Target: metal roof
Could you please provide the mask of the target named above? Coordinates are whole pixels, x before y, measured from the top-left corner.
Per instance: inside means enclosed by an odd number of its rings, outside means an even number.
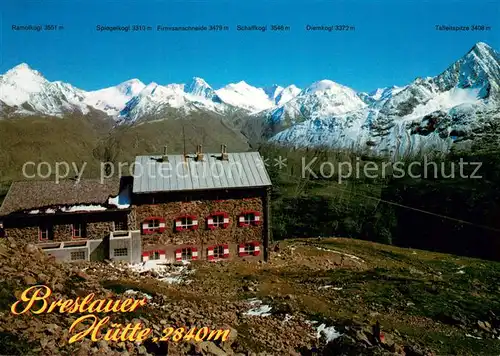
[[[228,160],[221,160],[221,153],[204,153],[203,161],[195,161],[195,155],[188,155],[186,159],[181,155],[168,155],[168,162],[161,162],[162,155],[144,156],[137,156],[135,160],[134,173],[133,193],[144,193],[178,191],[258,187],[270,186],[271,182],[263,160],[258,152],[246,152],[242,153],[228,153]]]

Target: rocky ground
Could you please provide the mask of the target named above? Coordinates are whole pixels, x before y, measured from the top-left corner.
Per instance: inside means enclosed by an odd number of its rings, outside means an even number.
[[[309,239],[288,241],[275,246],[268,264],[245,261],[212,263],[199,261],[186,265],[158,266],[147,265],[127,266],[108,262],[96,263],[62,264],[52,261],[32,245],[22,246],[11,240],[0,241],[0,353],[18,355],[343,355],[379,355],[498,354],[500,350],[500,303],[499,298],[500,264],[496,263],[405,249],[346,239]],[[147,304],[134,312],[111,315],[114,322],[141,322],[154,330],[154,335],[161,336],[164,327],[208,327],[214,329],[229,328],[231,333],[227,341],[145,342],[141,344],[126,342],[85,341],[69,344],[69,328],[79,314],[11,314],[10,307],[27,287],[36,284],[45,284],[53,290],[55,297],[73,298],[94,292],[97,298],[147,298]]]

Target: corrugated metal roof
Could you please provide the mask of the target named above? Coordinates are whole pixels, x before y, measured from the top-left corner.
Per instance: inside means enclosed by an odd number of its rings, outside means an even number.
[[[161,155],[143,156],[137,156],[135,160],[133,192],[138,193],[164,192],[171,191],[198,190],[257,187],[271,186],[271,182],[263,160],[258,152],[247,152],[243,153],[228,153],[228,161],[221,161],[221,153],[204,153],[203,161],[196,161],[193,155],[189,155],[185,161],[183,155],[168,155],[168,162],[161,162]]]

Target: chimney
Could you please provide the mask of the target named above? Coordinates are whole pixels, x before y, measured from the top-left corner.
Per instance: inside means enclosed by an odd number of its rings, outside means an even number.
[[[203,158],[204,156],[202,152],[202,145],[197,145],[196,156],[196,161],[203,161]]]
[[[224,144],[221,145],[221,146],[221,160],[225,161],[229,161],[228,160],[227,146]]]
[[[164,147],[162,158],[162,162],[168,162],[168,147],[166,144]]]

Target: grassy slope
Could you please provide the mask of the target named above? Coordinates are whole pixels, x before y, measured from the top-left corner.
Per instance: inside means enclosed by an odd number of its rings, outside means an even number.
[[[46,161],[53,165],[58,161],[76,162],[81,166],[81,162],[88,161],[90,166],[98,163],[92,158],[92,150],[96,145],[100,135],[110,129],[111,123],[98,119],[75,117],[69,117],[64,119],[32,117],[34,118],[10,119],[0,120],[0,183],[16,179],[22,179],[22,167],[25,162],[32,161],[37,162]]]
[[[259,290],[257,296],[264,299],[272,297],[271,305],[285,300],[292,308],[310,315],[312,319],[341,324],[349,320],[374,323],[379,320],[383,329],[403,343],[420,344],[430,348],[438,354],[487,355],[500,351],[500,341],[484,336],[482,340],[466,337],[466,333],[478,335],[477,320],[488,320],[490,311],[500,314],[500,302],[498,298],[500,277],[500,263],[416,250],[405,249],[352,239],[332,239],[310,240],[289,240],[281,243],[282,252],[290,251],[287,246],[293,246],[294,258],[273,255],[271,263],[262,267],[242,264],[217,272],[210,266],[198,269],[195,286],[204,284],[206,288],[192,294],[215,299],[220,291],[214,290],[214,286],[221,285],[230,290],[239,289],[247,278],[257,281]],[[362,264],[351,260],[350,267],[343,268],[337,265],[339,254],[316,249],[316,247],[345,252],[363,259]],[[318,286],[324,286],[330,284],[343,290],[327,289],[318,290]],[[251,298],[252,294],[239,294],[239,298]]]
[[[188,300],[222,306],[234,301],[257,297],[272,306],[272,318],[283,319],[285,314],[294,315],[305,315],[307,319],[324,322],[328,325],[373,325],[376,321],[380,322],[382,331],[399,345],[419,345],[439,355],[486,355],[499,354],[500,340],[491,333],[483,332],[478,326],[477,321],[487,321],[499,329],[500,302],[498,298],[500,281],[500,263],[412,249],[406,249],[353,239],[333,238],[318,239],[297,239],[280,242],[280,252],[271,254],[270,263],[260,264],[238,261],[213,264],[201,261],[193,264],[196,272],[188,278],[193,281],[187,285],[166,285],[160,282],[149,285],[126,280],[113,282],[115,286],[123,282],[123,288],[133,288],[153,295],[158,293],[166,295],[172,302]],[[273,352],[272,348],[260,339],[280,331],[267,328],[270,324],[256,316],[253,320],[232,325],[238,330],[238,339],[247,349]],[[347,256],[342,258],[338,252],[359,257],[355,260]],[[325,289],[318,288],[327,285],[333,286]],[[479,338],[467,337],[466,333]],[[253,289],[244,288],[250,284]]]
[[[184,125],[187,152],[194,152],[195,146],[202,143],[205,153],[209,150],[219,152],[221,143],[226,143],[230,151],[246,151],[249,147],[244,136],[236,132],[219,118],[199,115],[194,115],[186,119],[180,120],[173,118],[167,120],[150,122],[130,127],[124,126],[112,130],[112,121],[97,117],[68,117],[63,119],[43,117],[0,119],[0,200],[4,187],[12,180],[23,179],[22,167],[25,162],[32,161],[37,162],[46,161],[54,167],[55,162],[75,162],[80,168],[83,162],[87,162],[86,176],[99,177],[99,161],[93,155],[93,150],[111,137],[119,141],[118,152],[115,159],[120,162],[131,162],[136,154],[161,153],[165,144],[169,146],[169,153],[181,153],[185,147],[181,129]]]
[[[120,160],[129,161],[136,155],[141,154],[162,153],[164,145],[168,145],[169,153],[182,153],[184,149],[184,142],[187,153],[193,153],[197,145],[201,143],[204,152],[219,152],[221,143],[228,145],[228,151],[237,151],[235,152],[247,151],[249,147],[244,136],[236,132],[219,118],[209,116],[193,115],[185,119],[172,119],[142,123],[132,127],[124,126],[120,127],[112,134],[120,140],[121,149]],[[183,128],[184,131],[185,141],[183,135]]]

